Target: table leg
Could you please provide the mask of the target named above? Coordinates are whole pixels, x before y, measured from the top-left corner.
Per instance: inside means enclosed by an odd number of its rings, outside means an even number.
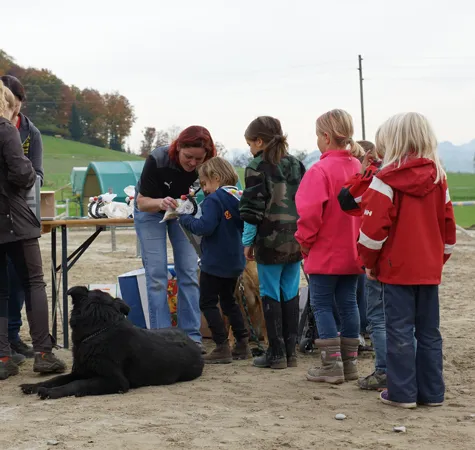
[[[68,318],[69,320],[68,301],[68,267],[67,238],[67,225],[61,226],[62,236],[62,274],[63,296],[63,344],[65,349],[69,349],[69,325]]]
[[[56,242],[56,228],[52,228],[51,233],[51,273],[52,295],[52,335],[55,340],[57,339],[57,285],[56,281],[57,269],[56,270],[57,262],[56,253],[57,249]]]

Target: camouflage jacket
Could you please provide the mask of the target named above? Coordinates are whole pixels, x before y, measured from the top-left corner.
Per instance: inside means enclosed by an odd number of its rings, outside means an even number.
[[[257,154],[246,169],[245,174],[246,186],[240,201],[240,210],[241,218],[246,222],[257,226],[256,240],[254,244],[256,261],[261,264],[277,264],[298,262],[302,259],[299,245],[293,236],[297,230],[297,214],[295,200],[297,190],[305,172],[305,168],[301,162],[291,155],[284,157],[278,165],[273,165],[263,160],[262,152]]]

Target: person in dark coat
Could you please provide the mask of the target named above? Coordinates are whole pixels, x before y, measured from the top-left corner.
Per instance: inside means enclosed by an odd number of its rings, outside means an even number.
[[[57,373],[66,371],[66,365],[52,353],[53,339],[49,333],[47,296],[43,274],[41,255],[38,239],[41,235],[40,223],[26,203],[25,194],[36,182],[36,175],[31,162],[24,154],[19,133],[11,121],[15,115],[15,100],[11,91],[0,80],[0,381],[17,374],[19,369],[12,357],[8,336],[8,258],[10,258],[24,290],[27,314],[35,355],[33,370],[39,373]]]
[[[1,79],[6,87],[12,92],[15,98],[15,103],[14,116],[11,122],[19,131],[24,154],[31,162],[39,180],[40,186],[42,186],[44,177],[43,162],[43,149],[41,135],[40,131],[36,128],[29,118],[20,112],[22,105],[26,99],[25,89],[21,83],[16,77],[9,75],[3,75]],[[23,342],[19,332],[22,325],[22,320],[21,313],[25,300],[25,294],[22,288],[20,280],[14,268],[10,259],[8,264],[9,276],[8,337],[12,352],[17,363],[21,363],[24,359],[21,355],[27,358],[34,358],[34,351],[32,347]]]

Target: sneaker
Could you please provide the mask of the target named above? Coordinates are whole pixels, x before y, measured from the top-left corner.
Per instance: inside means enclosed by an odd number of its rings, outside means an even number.
[[[19,366],[25,362],[26,358],[25,356],[12,350],[12,357],[11,357],[14,363],[18,366]]]
[[[400,402],[396,402],[389,400],[388,394],[388,390],[386,389],[381,392],[380,396],[380,400],[385,404],[392,406],[408,409],[413,409],[417,407],[417,403],[416,402],[404,403]]]
[[[387,388],[387,380],[386,373],[381,371],[376,371],[371,374],[365,377],[358,380],[358,384],[360,389],[367,390],[372,390],[381,391]]]
[[[33,367],[33,371],[37,373],[41,373],[45,374],[52,373],[64,373],[67,367],[65,363],[54,355],[52,352],[47,353],[45,352],[39,352],[35,354],[35,359]]]
[[[0,380],[4,380],[11,376],[15,376],[19,373],[19,369],[11,357],[3,357],[1,358],[0,359]]]
[[[26,357],[27,358],[34,358],[35,354],[33,348],[25,343],[20,339],[16,340],[18,341],[10,341],[10,344],[11,350]]]

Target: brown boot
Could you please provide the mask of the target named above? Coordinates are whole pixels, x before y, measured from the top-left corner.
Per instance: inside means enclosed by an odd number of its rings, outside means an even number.
[[[211,353],[207,354],[203,358],[206,364],[228,364],[232,362],[232,355],[228,340],[227,339],[224,343],[217,345],[215,349],[213,349]]]
[[[359,338],[347,338],[341,337],[341,351],[343,363],[345,381],[358,380],[357,355],[358,357]]]
[[[321,368],[312,368],[307,371],[307,380],[318,382],[326,382],[332,384],[339,384],[344,382],[345,380],[343,369],[343,364],[340,349],[340,337],[330,339],[319,339],[315,340],[315,345],[321,350]]]
[[[232,358],[235,360],[243,360],[250,359],[252,356],[251,351],[249,345],[249,339],[247,338],[242,338],[241,340],[237,340],[234,347],[232,351]]]

